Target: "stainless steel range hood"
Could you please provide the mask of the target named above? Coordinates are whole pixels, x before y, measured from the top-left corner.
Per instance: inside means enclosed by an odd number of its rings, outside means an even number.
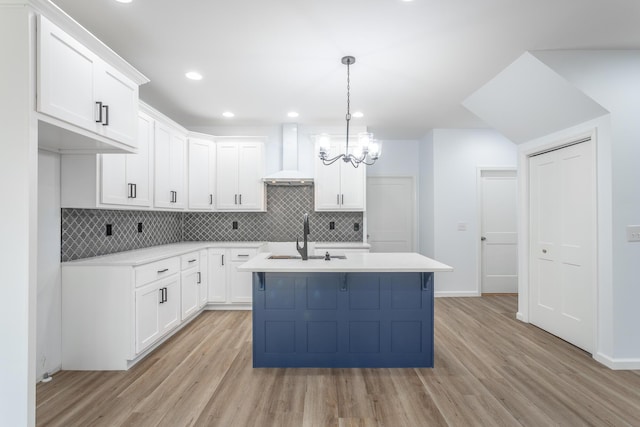
[[[298,170],[298,133],[297,124],[293,123],[282,124],[282,165],[283,169],[277,172],[268,175],[263,178],[264,182],[270,185],[311,185],[313,182],[313,177]]]

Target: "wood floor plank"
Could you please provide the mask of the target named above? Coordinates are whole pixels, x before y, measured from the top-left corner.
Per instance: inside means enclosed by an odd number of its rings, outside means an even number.
[[[251,312],[205,312],[127,372],[58,372],[51,382],[37,385],[37,426],[136,426],[225,426],[293,426],[367,427],[503,425],[507,426],[588,425],[640,426],[640,371],[612,371],[599,364],[583,351],[533,326],[515,320],[517,296],[491,296],[477,298],[442,298],[435,301],[435,352],[434,369],[252,369]]]

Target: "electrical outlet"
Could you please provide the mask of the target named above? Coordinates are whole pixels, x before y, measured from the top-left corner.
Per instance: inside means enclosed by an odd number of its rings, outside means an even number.
[[[233,230],[237,230],[238,228],[238,221],[233,221],[232,224],[232,228]]]
[[[113,232],[112,229],[112,224],[106,224],[106,236],[111,236]]]
[[[335,223],[334,221],[330,221],[329,224],[329,228],[330,230],[334,230],[335,228]]]
[[[358,223],[354,223],[354,231],[359,231],[360,229],[360,224]]]
[[[627,226],[627,240],[630,242],[640,242],[640,225],[631,225]]]
[[[140,221],[137,225],[137,230],[140,234],[143,230],[143,226],[141,222]]]

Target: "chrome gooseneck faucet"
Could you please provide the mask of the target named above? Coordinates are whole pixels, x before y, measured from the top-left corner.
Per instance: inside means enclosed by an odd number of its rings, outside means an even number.
[[[309,223],[309,216],[306,212],[303,216],[303,244],[302,248],[299,244],[299,239],[296,239],[296,248],[303,260],[308,260],[308,235],[310,234]]]

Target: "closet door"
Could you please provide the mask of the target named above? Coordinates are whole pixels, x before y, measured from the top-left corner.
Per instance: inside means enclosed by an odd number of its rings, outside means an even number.
[[[592,142],[585,142],[531,157],[529,161],[530,185],[530,319],[532,323],[589,352],[594,351],[595,287],[595,230],[596,192]]]

